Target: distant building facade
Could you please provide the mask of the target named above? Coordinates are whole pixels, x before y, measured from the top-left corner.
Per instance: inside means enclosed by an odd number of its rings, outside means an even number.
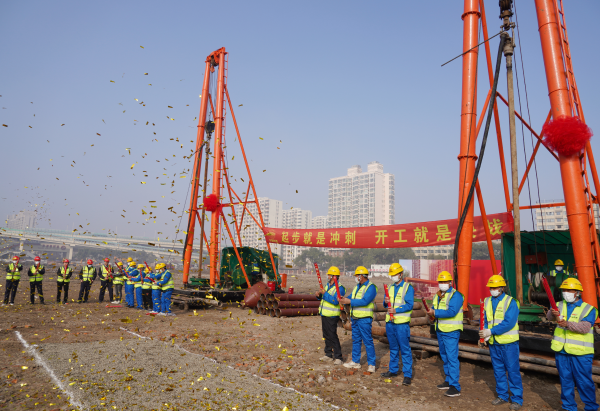
[[[311,224],[311,228],[314,229],[326,229],[327,227],[327,216],[317,216],[312,218]]]
[[[314,219],[312,217],[312,212],[308,210],[304,210],[297,208],[291,208],[293,209],[283,211],[283,223],[282,228],[294,230],[295,229],[308,229],[312,228],[312,223]],[[281,260],[287,265],[293,265],[293,260],[301,254],[303,250],[307,249],[309,247],[304,247],[289,245],[282,245]],[[293,242],[293,231],[291,237]]]
[[[242,245],[266,251],[268,249],[266,243],[262,229],[256,223],[252,217],[253,215],[256,220],[260,221],[256,204],[252,203],[246,205],[252,216],[245,213],[243,221],[241,219],[244,207],[236,207],[236,219],[239,224],[241,221],[241,228],[240,232],[242,239]],[[282,201],[261,197],[258,198],[264,223],[266,227],[281,228],[283,223],[283,205]],[[273,253],[281,254],[281,245],[271,243],[270,246]]]
[[[567,219],[566,208],[565,206],[556,206],[552,207],[539,208],[535,210],[535,222],[536,230],[568,230],[569,228]],[[600,216],[598,204],[593,203],[596,229],[600,228]],[[557,200],[546,200],[537,203],[540,204],[564,203],[564,199],[559,199]]]
[[[453,254],[454,249],[454,245],[438,245],[440,246],[417,247],[413,247],[412,249],[416,256],[420,259],[425,259],[429,256],[443,256],[447,258],[451,258]]]
[[[7,216],[7,228],[20,230],[25,229],[31,229],[37,227],[37,213],[34,211],[21,211],[17,214]]]

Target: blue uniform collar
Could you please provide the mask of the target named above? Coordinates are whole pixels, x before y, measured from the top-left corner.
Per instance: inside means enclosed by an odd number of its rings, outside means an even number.
[[[565,301],[567,303],[567,307],[576,306],[574,307],[579,307],[581,306],[583,302],[581,298],[578,299],[578,300],[572,303],[569,303]]]
[[[492,301],[499,301],[503,299],[505,295],[505,293],[503,292],[498,296],[496,297],[492,296]]]

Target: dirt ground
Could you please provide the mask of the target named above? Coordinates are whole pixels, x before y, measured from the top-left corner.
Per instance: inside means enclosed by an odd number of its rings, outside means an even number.
[[[490,403],[495,397],[493,372],[489,364],[461,360],[462,396],[449,399],[434,387],[444,379],[441,359],[437,355],[415,359],[413,384],[409,387],[402,386],[400,377],[387,384],[378,374],[387,370],[389,359],[389,345],[376,341],[377,374],[365,375],[366,355],[363,349],[363,370],[350,371],[343,367],[319,362],[324,347],[319,317],[274,318],[258,315],[232,304],[221,309],[174,310],[176,317],[153,317],[134,309],[106,307],[107,303],[98,304],[99,284],[94,283],[88,304],[54,305],[56,290],[54,278],[46,278],[44,285],[45,305],[29,305],[29,283],[21,282],[15,306],[3,306],[0,321],[0,409],[72,410],[76,409],[155,410],[178,409],[249,410],[323,410],[339,408],[351,410],[394,410],[491,409]],[[525,410],[560,409],[560,389],[558,377],[526,371],[523,375]],[[287,280],[297,293],[315,292],[319,287],[315,277],[299,276]],[[351,333],[339,327],[338,332],[345,358],[351,353]],[[79,280],[71,283],[70,299],[77,299]],[[413,327],[411,333],[429,336],[428,327]],[[350,290],[354,285],[353,278],[343,277],[340,282]],[[381,291],[382,279],[374,279]],[[509,408],[505,405],[494,408],[500,410]]]

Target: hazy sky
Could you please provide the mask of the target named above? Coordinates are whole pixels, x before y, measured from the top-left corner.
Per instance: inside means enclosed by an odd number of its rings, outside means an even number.
[[[229,89],[259,195],[282,200],[286,206],[312,210],[314,216],[327,214],[328,178],[345,175],[348,167],[376,160],[396,176],[396,223],[403,223],[453,218],[457,213],[461,72],[461,59],[441,68],[440,64],[462,52],[462,1],[299,2],[99,1],[4,1],[0,2],[0,122],[9,127],[0,127],[3,177],[0,181],[0,217],[26,209],[39,209],[41,226],[62,229],[81,226],[93,231],[116,230],[121,234],[154,236],[157,231],[172,236],[177,219],[168,207],[181,214],[189,187],[190,177],[180,178],[192,165],[186,158],[194,146],[205,57],[214,50],[225,46],[229,54]],[[600,89],[596,20],[600,12],[599,1],[565,2],[576,75],[589,126],[599,131]],[[515,58],[523,113],[527,113],[524,86],[526,80],[532,124],[539,130],[548,112],[549,104],[533,1],[517,2],[521,39]],[[505,211],[495,133],[493,124],[480,179],[488,213]],[[558,163],[542,148],[537,163],[541,199],[563,198]],[[226,138],[230,171],[234,177],[244,177],[243,163],[234,142],[235,130],[229,116]],[[499,27],[497,0],[486,2],[491,36]],[[482,51],[479,111],[489,89]],[[506,155],[509,147],[506,107],[500,106]],[[520,170],[524,169],[522,134],[518,127]],[[157,215],[156,223],[144,221],[143,207]],[[498,89],[506,95],[504,63]],[[531,136],[525,133],[525,152],[532,153]],[[538,198],[534,176],[531,194],[534,203]],[[528,204],[527,184],[521,196],[521,204]],[[490,41],[494,60],[499,40]],[[529,214],[524,214],[524,228],[531,228]],[[521,50],[524,56],[525,77],[521,70]],[[600,153],[596,138],[591,145]]]

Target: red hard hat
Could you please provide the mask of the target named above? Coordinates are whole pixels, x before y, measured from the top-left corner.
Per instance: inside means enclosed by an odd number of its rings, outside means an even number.
[[[63,262],[64,263],[69,263],[70,261],[68,259],[64,259]]]
[[[38,256],[37,255],[34,259],[34,261],[41,261],[41,258]]]
[[[109,262],[110,261],[109,258],[105,258],[104,261],[105,262]]]
[[[91,265],[92,263],[93,265],[93,262],[90,258],[88,261],[87,259],[87,264]]]
[[[14,255],[13,260],[18,260],[16,261],[20,260],[20,257],[19,256],[15,256]]]

